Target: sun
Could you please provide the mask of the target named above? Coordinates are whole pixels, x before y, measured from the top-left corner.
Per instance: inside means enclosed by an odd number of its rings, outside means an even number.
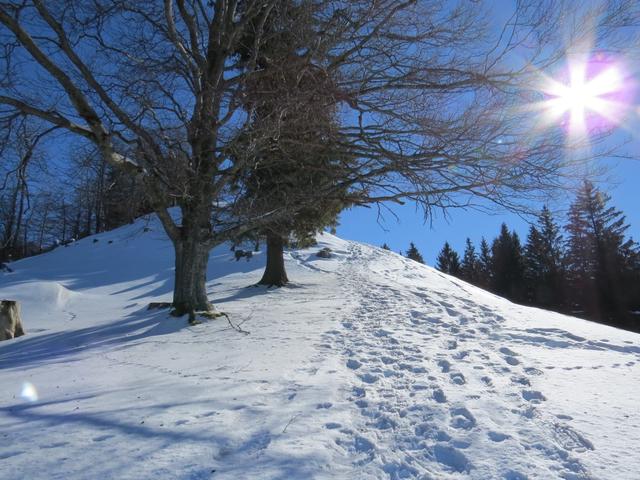
[[[632,103],[630,96],[632,84],[620,65],[597,57],[593,59],[570,63],[566,72],[557,79],[544,75],[539,89],[546,99],[533,105],[534,109],[542,111],[542,126],[563,125],[571,136],[585,136],[597,130],[621,124]]]

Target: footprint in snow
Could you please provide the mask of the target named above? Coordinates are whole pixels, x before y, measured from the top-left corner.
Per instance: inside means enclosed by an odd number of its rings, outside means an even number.
[[[476,420],[474,416],[464,407],[459,407],[451,410],[451,425],[453,428],[460,429],[469,430],[473,428],[476,424]]]
[[[523,391],[522,392],[522,397],[526,400],[533,403],[538,403],[542,401],[546,401],[546,397],[539,391],[531,390],[525,390]]]
[[[531,384],[529,379],[525,376],[512,376],[511,379],[512,382],[515,383],[526,386],[530,386]]]
[[[375,446],[372,442],[365,438],[361,436],[357,436],[354,441],[354,446],[355,450],[359,452],[366,453],[372,452],[375,448]]]
[[[394,428],[397,426],[396,422],[394,421],[386,415],[382,414],[374,422],[369,424],[371,426],[379,430],[386,430]]]
[[[438,365],[441,369],[442,373],[449,373],[451,365],[447,360],[440,360],[438,363]]]
[[[469,355],[469,351],[461,351],[459,352],[452,357],[457,360],[462,360],[468,356]]]
[[[450,374],[450,378],[452,382],[458,385],[463,385],[467,382],[463,374],[459,372],[455,372]]]
[[[359,374],[359,378],[366,383],[372,384],[378,381],[379,377],[370,373]]]
[[[505,360],[508,364],[512,366],[516,366],[520,364],[520,361],[515,357],[511,356],[507,356],[506,355]]]
[[[499,350],[500,353],[504,355],[505,360],[509,365],[514,366],[519,365],[520,361],[516,358],[518,355],[517,353],[506,347],[501,347]]]
[[[375,336],[380,337],[387,337],[391,335],[391,332],[381,329],[380,329],[375,332],[374,333]]]
[[[532,367],[526,367],[523,371],[529,375],[533,375],[538,376],[543,374],[544,373],[540,370],[536,368]]]
[[[433,454],[437,462],[442,464],[459,473],[468,472],[472,467],[469,461],[465,455],[457,449],[449,445],[443,444],[437,444],[434,448]]]
[[[556,418],[563,420],[573,420],[573,417],[569,415],[563,414],[558,414],[557,413]]]
[[[438,388],[433,391],[433,397],[436,402],[441,403],[446,403],[447,399],[443,391],[443,390]]]
[[[510,438],[510,436],[506,434],[499,432],[491,431],[488,433],[488,437],[489,437],[491,441],[499,443],[504,441],[509,438]]]
[[[354,397],[359,398],[365,397],[366,393],[365,389],[360,387],[354,387],[352,391]]]
[[[346,366],[351,369],[354,370],[355,370],[361,367],[362,365],[363,364],[359,361],[354,359],[349,359],[347,362]]]
[[[565,424],[554,424],[554,436],[563,449],[571,451],[575,451],[581,453],[587,450],[594,450],[595,448],[592,442],[571,427]]]

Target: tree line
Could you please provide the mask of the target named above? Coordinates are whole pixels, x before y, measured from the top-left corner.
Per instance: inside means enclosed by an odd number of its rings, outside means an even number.
[[[624,40],[620,30],[640,14],[634,2],[622,1],[576,10],[557,0],[515,2],[512,18],[505,21],[502,30],[484,20],[491,14],[489,6],[466,4],[445,9],[437,0],[301,0],[168,0],[163,2],[106,0],[88,2],[13,0],[0,3],[0,96],[0,155],[8,160],[2,189],[3,255],[23,255],[42,250],[57,239],[63,242],[118,225],[147,210],[156,214],[175,250],[173,306],[176,315],[214,310],[205,289],[209,250],[226,242],[266,237],[268,264],[261,283],[280,286],[287,283],[282,250],[292,237],[302,241],[333,221],[342,209],[356,205],[416,202],[428,217],[432,210],[467,205],[470,197],[482,197],[512,210],[561,186],[597,154],[609,131],[594,132],[588,142],[592,149],[582,157],[586,139],[567,138],[560,127],[540,133],[530,109],[522,109],[522,103],[540,101],[539,73],[561,63],[568,44],[582,45],[584,38],[599,38],[613,51]],[[80,152],[55,162],[60,150]],[[568,162],[565,151],[575,152]]]
[[[478,250],[468,237],[462,257],[446,242],[437,257],[436,268],[515,302],[584,317],[619,327],[640,331],[640,249],[638,243],[627,235],[628,225],[622,212],[610,205],[610,196],[595,187],[591,182],[585,181],[570,207],[565,225],[561,228],[548,208],[544,207],[540,213],[536,224],[531,225],[524,243],[516,232],[503,223],[498,236],[489,243],[483,237]],[[406,256],[420,262],[422,258],[413,245]]]
[[[151,211],[140,184],[130,177],[123,175],[104,161],[101,156],[90,150],[75,151],[60,169],[51,166],[51,156],[42,144],[47,142],[40,133],[29,130],[28,122],[22,121],[13,140],[2,145],[3,162],[0,167],[0,262],[4,263],[48,251],[60,245],[66,245],[76,240],[121,226]]]

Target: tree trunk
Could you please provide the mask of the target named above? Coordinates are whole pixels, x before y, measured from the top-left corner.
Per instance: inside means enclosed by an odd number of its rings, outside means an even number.
[[[206,278],[209,255],[209,248],[198,240],[185,235],[186,238],[174,242],[175,256],[175,281],[173,301],[174,314],[178,317],[188,313],[191,317],[195,312],[213,310],[213,306],[208,301],[206,289]]]
[[[281,287],[288,283],[288,280],[285,268],[283,252],[284,246],[284,239],[279,235],[271,233],[267,233],[267,261],[265,270],[262,279],[257,283],[261,285],[276,286]]]

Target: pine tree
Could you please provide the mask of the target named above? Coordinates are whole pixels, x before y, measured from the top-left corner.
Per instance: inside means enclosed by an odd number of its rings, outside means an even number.
[[[466,245],[461,266],[461,278],[464,280],[473,284],[477,284],[480,276],[480,263],[473,244],[469,237],[466,240]]]
[[[445,273],[456,276],[460,275],[461,266],[458,253],[454,251],[451,247],[446,241],[436,260],[436,268],[442,272]]]
[[[492,260],[491,251],[488,243],[484,237],[482,237],[480,245],[480,254],[478,260],[478,286],[485,289],[490,289],[492,284]]]
[[[285,267],[284,250],[292,236],[299,246],[312,243],[317,232],[336,224],[338,213],[349,204],[343,198],[348,188],[339,184],[344,178],[344,167],[351,159],[338,148],[338,117],[326,86],[333,80],[317,69],[306,68],[307,58],[302,54],[310,48],[308,42],[315,38],[312,24],[306,21],[307,6],[291,2],[282,2],[264,20],[261,25],[247,30],[237,54],[249,61],[255,55],[261,71],[247,85],[243,98],[246,110],[252,113],[251,123],[239,137],[239,147],[232,153],[238,162],[248,161],[254,167],[242,172],[244,177],[238,176],[236,188],[245,190],[236,213],[248,216],[270,216],[274,211],[290,213],[265,224],[259,232],[267,238],[266,267],[259,284],[271,286],[282,286],[289,282]],[[265,38],[259,52],[254,51],[257,34]]]
[[[544,287],[543,277],[544,263],[544,250],[541,233],[535,226],[531,225],[528,233],[524,251],[525,272],[524,273],[526,285],[526,301],[534,305],[538,304],[539,293],[540,289]]]
[[[629,227],[625,222],[625,216],[614,207],[608,205],[610,196],[599,191],[592,183],[585,181],[570,209],[568,223],[566,227],[568,234],[566,263],[568,270],[568,281],[572,294],[571,298],[574,307],[588,316],[616,324],[622,325],[628,322],[629,310],[634,303],[635,278],[637,278],[638,246],[632,239],[626,238],[626,232]]]
[[[564,308],[564,277],[562,239],[559,228],[555,222],[549,209],[545,206],[541,211],[538,221],[538,226],[531,226],[529,232],[525,249],[525,275],[527,291],[526,300],[532,304],[548,308]]]
[[[409,249],[407,251],[406,257],[420,263],[424,264],[424,260],[422,256],[413,242],[411,242],[410,245]]]
[[[519,238],[516,232],[510,232],[506,224],[502,223],[500,234],[493,242],[492,247],[492,259],[491,263],[492,277],[492,290],[499,295],[510,299],[514,301],[522,301],[524,298],[524,268],[523,253]]]
[[[380,247],[385,250],[390,251],[391,249],[386,242]]]

